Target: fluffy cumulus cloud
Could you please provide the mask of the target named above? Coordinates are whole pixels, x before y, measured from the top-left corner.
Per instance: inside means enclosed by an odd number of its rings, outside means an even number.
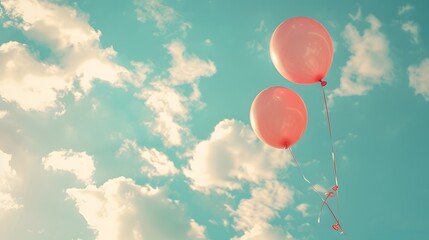
[[[159,76],[148,87],[143,89],[141,93],[137,95],[140,98],[144,99],[147,106],[155,115],[155,120],[147,123],[155,135],[161,136],[166,146],[179,146],[183,144],[183,137],[189,134],[189,131],[185,124],[188,119],[189,108],[201,106],[200,97],[200,93],[198,86],[200,78],[212,76],[216,71],[216,66],[211,60],[205,61],[192,54],[190,55],[185,53],[185,46],[180,41],[175,41],[165,46],[172,57],[171,65],[168,70],[169,77],[165,79]],[[181,86],[188,85],[192,89],[190,93],[182,92],[178,90]]]
[[[175,239],[181,240],[200,239],[205,239],[204,228],[192,219],[187,218],[183,209],[178,202],[167,198],[165,191],[147,185],[143,186],[138,185],[131,179],[120,177],[108,181],[99,187],[90,185],[83,189],[75,188],[68,189],[67,193],[71,199],[75,202],[80,214],[84,217],[90,228],[94,230],[97,235],[96,239],[119,239],[133,239],[131,240],[152,239],[166,240]]]
[[[14,42],[8,42],[0,45],[0,96],[8,102],[13,102],[25,110],[45,111],[58,105],[57,99],[69,91],[87,93],[92,87],[94,79],[105,81],[114,86],[122,86],[124,80],[131,81],[134,75],[125,68],[112,61],[116,54],[114,48],[103,48],[99,46],[101,33],[90,26],[86,17],[78,13],[74,8],[42,0],[2,0],[1,4],[5,12],[5,21],[4,26],[20,29],[26,37],[42,44],[51,50],[53,56],[44,62],[37,57],[37,53],[30,52],[25,44]],[[80,89],[72,89],[73,81],[78,81]]]
[[[92,157],[85,152],[75,152],[70,149],[67,150],[63,149],[64,150],[54,151],[50,153],[46,156],[42,158],[43,165],[46,170],[56,171],[60,171],[72,173],[77,179],[87,184],[92,183],[92,178],[95,171],[94,161]]]
[[[189,238],[194,239],[206,239],[205,234],[205,227],[199,224],[193,219],[191,219],[190,222],[190,229],[188,232],[188,234]]]
[[[43,0],[2,0],[1,3],[7,14],[12,18],[5,24],[16,27],[22,30],[28,36],[39,41],[47,44],[57,49],[62,50],[68,48],[89,45],[99,41],[101,33],[95,30],[89,25],[84,17],[78,15],[77,11],[73,8],[59,5]]]
[[[9,102],[16,102],[23,110],[32,110],[43,111],[49,108],[55,107],[57,98],[63,93],[71,89],[72,85],[71,79],[67,77],[63,71],[56,65],[39,62],[29,50],[27,45],[16,42],[8,42],[0,45],[0,94],[2,98]]]
[[[330,100],[336,96],[344,96],[365,95],[368,91],[372,90],[375,85],[386,83],[390,83],[392,78],[393,63],[389,55],[389,43],[385,35],[380,31],[382,24],[375,16],[371,15],[366,18],[366,20],[371,26],[360,33],[352,23],[347,24],[343,33],[345,39],[351,54],[346,64],[342,69],[342,73],[340,81],[340,87],[334,90],[330,96]]]
[[[414,90],[416,95],[417,94],[422,95],[426,101],[429,101],[429,58],[425,58],[427,59],[422,60],[420,64],[416,65],[413,65],[408,68],[409,82],[410,88],[411,86]]]
[[[143,165],[141,168],[141,173],[146,175],[150,177],[159,176],[170,176],[178,174],[178,169],[174,165],[174,164],[165,153],[161,152],[154,148],[141,147],[137,145],[137,142],[126,139],[121,147],[118,152],[119,155],[121,155],[131,151],[137,152],[138,155]]]
[[[237,240],[262,239],[272,240],[283,239],[288,239],[281,229],[274,227],[269,224],[269,220],[279,216],[278,211],[288,206],[293,200],[293,192],[287,187],[276,181],[268,181],[264,184],[251,190],[251,198],[241,200],[237,209],[233,210],[231,207],[227,206],[227,208],[234,217],[234,230],[245,232],[242,236],[233,238]]]
[[[6,153],[0,150],[0,212],[9,210],[18,209],[23,207],[23,205],[18,203],[15,198],[11,194],[14,182],[18,180],[15,170],[11,168],[10,163],[12,155]]]
[[[415,44],[418,44],[419,42],[419,31],[420,33],[419,25],[416,23],[412,21],[408,21],[404,23],[403,23],[401,27],[402,30],[410,34],[411,34],[411,42]]]
[[[241,122],[234,120],[223,120],[216,126],[209,139],[199,142],[193,151],[193,156],[187,167],[183,170],[185,175],[191,180],[191,187],[197,190],[205,192],[215,191],[222,192],[225,190],[237,189],[241,188],[240,181],[245,181],[253,183],[259,183],[268,180],[272,180],[276,178],[276,172],[287,165],[290,161],[290,157],[285,150],[274,149],[267,146],[258,140],[251,129],[246,125]]]

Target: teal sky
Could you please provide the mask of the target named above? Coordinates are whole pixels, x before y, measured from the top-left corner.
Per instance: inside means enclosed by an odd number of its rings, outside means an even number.
[[[420,240],[429,235],[429,188],[427,184],[429,119],[429,33],[427,25],[429,4],[425,1],[338,1],[309,1],[143,0],[106,1],[28,0],[0,0],[0,238],[21,240],[88,239],[113,240],[119,239],[178,240],[186,239],[237,240],[399,239]],[[322,190],[331,188],[334,183],[329,137],[320,85],[298,85],[284,79],[270,62],[269,43],[272,32],[283,21],[294,16],[306,16],[321,22],[331,34],[335,51],[332,65],[326,79],[340,187],[339,209],[334,201],[330,202],[346,232],[342,235],[330,228],[334,221],[328,211],[323,211],[321,224],[316,223],[321,203],[317,195],[311,191],[286,151],[271,148],[257,139],[250,126],[249,111],[254,97],[266,87],[283,86],[296,91],[306,103],[309,120],[305,134],[292,149],[307,177]]]

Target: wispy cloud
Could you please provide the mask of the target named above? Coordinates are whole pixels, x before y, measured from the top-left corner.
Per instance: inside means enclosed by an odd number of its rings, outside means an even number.
[[[197,190],[205,192],[215,191],[222,192],[225,190],[237,189],[241,188],[241,181],[256,183],[262,182],[266,180],[272,180],[276,178],[277,170],[286,166],[290,161],[290,157],[285,151],[271,148],[257,140],[252,130],[241,122],[234,120],[223,120],[217,124],[209,139],[199,142],[194,149],[192,158],[189,162],[189,166],[184,169],[184,174],[192,181],[191,187]]]
[[[180,41],[175,41],[165,46],[172,57],[171,65],[168,69],[169,77],[165,78],[159,76],[147,87],[142,89],[141,93],[137,94],[137,97],[144,99],[147,107],[154,113],[155,117],[154,121],[148,122],[147,125],[150,126],[154,134],[161,136],[166,146],[178,146],[183,144],[183,137],[188,135],[189,131],[185,124],[188,119],[190,108],[202,106],[203,104],[200,100],[201,95],[198,87],[200,78],[209,77],[216,73],[216,66],[211,60],[205,61],[194,55],[187,55],[185,47]],[[188,93],[179,91],[178,87],[184,85],[190,86],[192,90]]]
[[[72,173],[77,179],[87,184],[91,184],[93,182],[92,178],[95,171],[95,167],[93,158],[85,152],[75,152],[70,149],[61,149],[63,150],[54,151],[50,153],[46,156],[42,158],[43,167],[47,170],[56,171],[60,171]]]
[[[205,39],[204,42],[205,45],[208,46],[212,46],[213,44],[212,40],[210,39]]]
[[[376,85],[391,82],[392,78],[393,63],[389,55],[389,43],[385,35],[380,31],[382,24],[374,15],[370,15],[365,19],[370,25],[370,27],[364,30],[362,35],[352,23],[346,25],[343,35],[349,48],[351,55],[345,66],[342,69],[342,74],[340,80],[340,87],[333,90],[329,97],[331,102],[335,96],[345,96],[364,95],[371,90]]]
[[[414,90],[416,95],[422,95],[426,101],[429,101],[429,58],[426,58],[419,63],[421,64],[409,66],[408,71],[409,80],[409,84]]]
[[[272,226],[269,224],[269,220],[278,216],[278,211],[288,206],[293,200],[293,192],[283,185],[276,181],[268,181],[263,186],[255,188],[251,190],[251,198],[241,200],[236,210],[231,209],[228,205],[227,208],[234,217],[234,229],[238,231],[242,231],[245,233],[240,237],[232,238],[238,240],[243,239],[263,239],[272,240],[283,239],[287,236],[282,230]]]
[[[297,211],[298,211],[305,217],[309,215],[308,212],[308,208],[309,210],[310,205],[306,203],[301,203],[303,204],[300,204],[296,207]]]
[[[268,34],[268,30],[265,24],[265,22],[262,18],[259,23],[258,28],[257,26],[254,30],[255,34],[255,39],[250,40],[246,42],[247,47],[250,49],[255,50],[259,52],[267,51],[268,41],[269,43],[270,34]]]
[[[155,135],[159,135],[163,140],[165,146],[177,146],[182,145],[182,139],[188,132],[184,124],[188,117],[188,109],[185,105],[187,103],[187,97],[178,92],[178,91],[164,82],[158,81],[152,83],[150,87],[144,89],[136,97],[144,99],[147,107],[152,111],[155,116],[154,120],[146,123]]]
[[[411,4],[407,4],[398,8],[398,15],[402,15],[414,9],[414,6],[410,5]]]
[[[149,21],[153,21],[156,27],[160,32],[162,34],[166,34],[168,26],[173,25],[175,30],[177,29],[184,34],[186,34],[187,30],[192,28],[191,23],[181,20],[180,15],[172,8],[164,4],[163,4],[162,0],[135,0],[134,2],[137,7],[135,11],[137,15],[137,20],[145,23]]]
[[[265,21],[262,19],[259,24],[259,26],[254,30],[257,32],[261,32],[261,31],[265,32],[267,31],[267,27],[265,25]]]
[[[260,52],[266,49],[265,47],[264,49],[264,47],[260,41],[257,40],[247,41],[247,45],[250,49],[254,49],[259,52]]]
[[[360,7],[359,7],[356,13],[354,14],[349,14],[349,16],[353,21],[357,21],[362,19],[362,11]]]
[[[411,34],[411,42],[415,44],[418,44],[419,42],[419,35],[420,29],[418,24],[412,21],[408,21],[404,23],[403,23],[401,27],[402,30],[406,32]]]
[[[153,188],[149,185],[141,186],[137,184],[131,179],[123,177],[114,178],[109,180],[100,186],[90,185],[85,188],[69,188],[66,192],[70,198],[74,201],[79,212],[85,219],[91,229],[95,231],[99,240],[108,239],[116,240],[129,239],[206,239],[204,232],[204,227],[197,223],[195,220],[187,218],[183,208],[178,201],[171,200],[166,196],[166,192],[158,188]]]
[[[312,187],[308,189],[310,190],[314,190],[313,189],[318,192],[321,193],[327,193],[328,191],[326,188],[318,184],[316,184]]]
[[[201,59],[195,55],[190,55],[185,53],[186,49],[183,43],[178,41],[175,41],[165,46],[172,57],[171,66],[168,70],[169,74],[170,74],[169,83],[174,86],[177,86],[185,84],[197,84],[197,80],[202,77],[209,77],[216,73],[216,67],[213,61],[209,60],[205,61]]]
[[[125,139],[118,153],[120,155],[124,154],[131,151],[135,151],[138,155],[143,165],[141,168],[141,173],[146,175],[150,177],[161,176],[170,176],[174,175],[178,173],[178,171],[174,164],[165,153],[161,152],[154,148],[139,147],[136,142],[128,139]]]

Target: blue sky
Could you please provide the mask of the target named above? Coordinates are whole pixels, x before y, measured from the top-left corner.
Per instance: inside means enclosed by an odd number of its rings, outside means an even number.
[[[427,184],[427,143],[429,115],[429,63],[428,3],[424,1],[391,1],[387,4],[374,1],[288,1],[136,0],[132,1],[0,0],[0,235],[5,239],[147,239],[151,240],[196,239],[272,240],[283,239],[422,239],[429,234],[428,213],[429,188]],[[330,228],[334,221],[327,211],[323,211],[321,224],[316,223],[321,201],[304,180],[287,152],[266,146],[256,138],[250,126],[249,112],[254,96],[267,87],[284,86],[296,91],[306,103],[309,120],[305,134],[293,149],[307,177],[323,191],[334,184],[329,138],[320,86],[294,84],[282,78],[271,62],[269,55],[269,40],[274,29],[283,21],[294,16],[308,16],[321,22],[331,34],[335,50],[333,62],[326,80],[340,186],[339,209],[331,202],[343,225],[346,234],[340,235]]]

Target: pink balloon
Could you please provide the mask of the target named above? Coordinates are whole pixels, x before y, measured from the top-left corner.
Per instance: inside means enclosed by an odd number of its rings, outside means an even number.
[[[332,63],[333,53],[332,41],[329,32],[317,21],[307,17],[295,17],[286,20],[277,27],[273,33],[270,43],[270,56],[275,67],[282,76],[292,82],[300,84],[310,84],[320,82],[327,74]]]
[[[301,137],[305,131],[307,123],[307,112],[305,104],[299,95],[293,91],[287,88],[278,86],[268,88],[259,93],[255,98],[251,106],[250,117],[251,125],[255,133],[260,140],[273,147],[282,149],[287,148],[295,144]]]

